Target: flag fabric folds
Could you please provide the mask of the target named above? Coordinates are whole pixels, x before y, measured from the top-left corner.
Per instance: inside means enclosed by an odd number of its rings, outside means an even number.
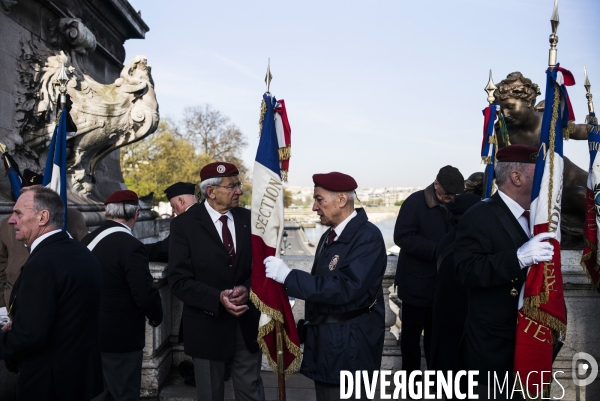
[[[600,157],[598,157],[598,150],[600,146],[600,133],[598,127],[598,119],[594,113],[590,113],[586,119],[588,134],[588,144],[590,156],[589,174],[588,177],[586,203],[586,216],[583,234],[584,234],[584,249],[582,257],[581,265],[588,273],[595,288],[600,287],[600,263],[598,249],[600,230],[598,229],[600,225]]]
[[[494,103],[483,110],[484,119],[482,148],[481,153],[482,161],[486,164],[484,176],[482,199],[492,196],[493,186],[494,172],[496,160],[496,153],[498,145],[497,138],[494,134],[495,131],[494,126],[499,110],[499,104]]]
[[[15,201],[19,198],[23,180],[19,171],[18,170],[18,166],[12,157],[5,152],[3,156],[4,165],[11,187],[11,193]]]
[[[545,232],[556,232],[557,238],[549,242],[555,247],[552,261],[536,264],[530,267],[520,295],[516,339],[514,366],[515,376],[521,381],[525,394],[527,399],[536,398],[541,395],[537,384],[549,382],[540,375],[542,371],[552,371],[553,345],[556,341],[564,339],[567,323],[561,269],[560,236],[561,208],[564,163],[563,158],[563,130],[574,117],[565,87],[575,83],[571,73],[557,65],[554,69],[547,71],[545,106],[542,122],[539,151],[536,162],[532,193],[530,229],[533,235]],[[542,390],[545,397],[549,397],[550,386],[548,383]]]
[[[68,111],[65,107],[60,113],[59,123],[56,126],[49,146],[44,174],[43,186],[51,189],[58,193],[63,201],[65,210],[64,217],[64,224],[62,229],[66,231],[67,227],[67,195],[66,172],[66,148]]]
[[[252,248],[253,254],[251,300],[261,313],[259,324],[258,342],[273,371],[277,373],[277,355],[275,329],[275,321],[281,322],[283,327],[283,346],[284,366],[286,378],[300,367],[301,353],[294,318],[284,286],[265,277],[264,259],[269,256],[278,256],[284,227],[284,206],[283,202],[284,192],[282,176],[289,165],[289,151],[291,133],[283,100],[279,101],[266,92],[263,96],[261,135],[255,160],[253,176],[252,209]],[[281,148],[288,148],[284,152]]]

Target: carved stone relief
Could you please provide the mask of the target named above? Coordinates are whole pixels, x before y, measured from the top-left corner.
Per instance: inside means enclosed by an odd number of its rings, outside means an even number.
[[[73,51],[82,56],[85,56],[94,51],[96,47],[96,39],[94,35],[79,19],[73,18],[62,18],[51,23],[49,28],[51,39],[51,44],[56,47],[61,48],[61,42],[64,40]]]
[[[0,1],[3,7],[3,8],[6,12],[10,12],[13,5],[17,4],[17,0],[2,0]]]

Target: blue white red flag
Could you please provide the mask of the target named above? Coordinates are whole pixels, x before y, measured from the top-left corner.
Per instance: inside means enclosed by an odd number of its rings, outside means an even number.
[[[273,371],[278,373],[275,328],[275,321],[281,322],[284,330],[283,335],[284,368],[286,377],[298,370],[301,360],[301,353],[294,318],[289,301],[283,286],[273,280],[266,278],[264,260],[267,256],[279,256],[279,245],[281,241],[284,227],[284,190],[282,177],[287,171],[290,153],[289,149],[291,133],[283,100],[278,101],[267,92],[264,97],[261,135],[254,165],[251,217],[252,231],[252,249],[253,255],[251,300],[261,313],[259,324],[258,342]]]
[[[11,186],[11,193],[15,201],[19,198],[21,189],[23,185],[23,180],[18,170],[18,166],[11,156],[6,153],[6,149],[4,147],[4,152],[3,156],[4,166],[8,176],[9,182]]]
[[[66,171],[66,148],[68,111],[65,107],[60,113],[59,122],[55,128],[49,147],[44,174],[43,186],[51,189],[58,193],[63,201],[65,210],[64,217],[64,224],[62,229],[66,231],[67,227],[67,194]]]
[[[500,107],[497,103],[493,103],[482,111],[484,116],[483,137],[481,154],[482,160],[486,165],[484,176],[482,199],[492,196],[493,186],[494,172],[496,160],[496,153],[498,144],[494,126],[497,120]]]
[[[563,156],[563,131],[574,118],[567,93],[566,86],[574,85],[575,81],[571,73],[558,65],[547,72],[545,107],[542,122],[539,151],[536,162],[532,193],[530,229],[533,235],[545,232],[556,232],[557,239],[549,240],[554,248],[553,260],[531,266],[520,294],[514,365],[515,374],[523,383],[527,382],[527,391],[538,394],[538,383],[546,383],[539,372],[552,371],[553,345],[557,340],[565,336],[567,323],[561,269],[560,239],[561,205],[564,163]],[[549,384],[543,388],[545,397],[549,397]]]

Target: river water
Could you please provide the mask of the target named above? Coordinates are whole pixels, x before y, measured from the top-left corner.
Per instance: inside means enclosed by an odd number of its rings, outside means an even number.
[[[393,217],[380,221],[374,224],[381,230],[383,236],[386,248],[387,249],[394,246],[393,237],[393,233],[396,220],[396,217]],[[316,246],[321,236],[328,228],[327,226],[324,226],[317,222],[315,228],[304,228],[305,233],[309,241]]]

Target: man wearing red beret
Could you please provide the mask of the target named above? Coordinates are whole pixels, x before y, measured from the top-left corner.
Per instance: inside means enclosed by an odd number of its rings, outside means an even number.
[[[317,401],[340,400],[340,371],[347,370],[352,372],[360,370],[372,372],[380,369],[385,331],[383,293],[381,287],[387,261],[386,249],[380,230],[369,221],[363,208],[354,209],[356,181],[346,174],[334,172],[327,174],[314,174],[313,179],[315,185],[313,210],[319,215],[321,224],[331,227],[321,236],[311,274],[298,270],[290,270],[282,260],[274,257],[265,258],[266,276],[284,285],[288,295],[305,300],[306,335],[302,364],[300,372],[315,381]]]
[[[264,401],[264,391],[260,373],[262,355],[257,342],[259,312],[248,300],[251,276],[252,259],[250,210],[239,207],[239,198],[243,193],[237,166],[223,161],[207,164],[200,172],[201,179],[200,190],[205,200],[174,219],[171,224],[169,251],[169,281],[173,294],[183,302],[183,332],[184,352],[193,358],[198,400],[219,401],[224,399],[225,362],[229,360],[236,401]]]
[[[121,190],[114,193],[105,200],[106,221],[97,229],[83,238],[82,243],[90,249],[102,267],[102,293],[100,311],[100,347],[105,390],[93,401],[124,400],[139,399],[140,392],[143,349],[145,345],[145,327],[146,317],[151,326],[156,327],[162,322],[163,314],[161,298],[158,290],[153,287],[153,279],[149,270],[148,257],[143,244],[131,234],[137,220],[139,211],[139,201],[136,193],[129,190]]]
[[[468,311],[460,358],[466,365],[462,369],[479,370],[480,384],[476,392],[480,399],[488,399],[487,372],[495,372],[501,382],[508,375],[512,378],[518,306],[520,301],[519,292],[526,279],[528,267],[533,264],[552,260],[553,246],[544,240],[555,237],[555,233],[541,233],[532,238],[529,220],[529,214],[537,148],[524,145],[512,145],[498,150],[495,174],[498,191],[491,197],[469,209],[462,217],[459,223],[455,245],[454,257],[457,281],[468,288]],[[512,379],[506,388],[510,391],[513,387]]]
[[[448,165],[440,169],[433,183],[425,189],[411,194],[401,206],[394,230],[394,243],[400,247],[395,281],[398,291],[398,296],[402,301],[402,327],[400,337],[400,345],[402,357],[402,368],[408,375],[413,371],[421,369],[421,333],[423,333],[425,358],[429,366],[429,357],[432,328],[432,311],[437,271],[435,257],[435,251],[438,243],[450,228],[447,204],[451,202],[457,194],[464,193],[464,178],[458,169]]]

